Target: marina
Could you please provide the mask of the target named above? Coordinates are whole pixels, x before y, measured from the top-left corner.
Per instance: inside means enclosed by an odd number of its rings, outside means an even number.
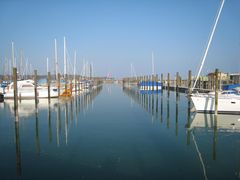
[[[64,179],[96,180],[153,180],[157,179],[210,180],[220,179],[233,180],[240,179],[240,70],[239,37],[240,0],[192,1],[158,1],[152,0],[132,1],[128,0],[114,1],[109,0],[75,1],[55,1],[41,2],[10,0],[12,1],[0,1],[0,158],[0,180]]]

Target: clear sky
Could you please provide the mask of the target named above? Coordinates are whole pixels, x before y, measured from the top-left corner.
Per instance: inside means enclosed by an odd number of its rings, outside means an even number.
[[[154,51],[155,70],[158,74],[163,73],[165,74],[169,72],[175,75],[178,70],[182,76],[187,76],[187,71],[191,70],[196,74],[218,9],[220,5],[220,0],[65,0],[0,0],[0,65],[2,66],[4,59],[11,59],[11,41],[14,41],[17,61],[20,59],[20,51],[22,50],[25,58],[32,64],[33,68],[38,70],[40,74],[46,73],[46,57],[49,57],[50,68],[53,74],[54,52],[54,38],[57,38],[58,48],[58,53],[61,71],[63,72],[63,37],[66,36],[67,44],[68,57],[72,65],[75,49],[77,52],[77,72],[81,71],[84,57],[86,61],[93,63],[95,75],[104,76],[110,72],[113,76],[118,77],[130,76],[132,63],[137,75],[151,74],[151,52]],[[214,38],[203,71],[203,75],[218,68],[225,72],[240,72],[240,0],[226,0]],[[2,68],[0,68],[0,73],[2,73]]]

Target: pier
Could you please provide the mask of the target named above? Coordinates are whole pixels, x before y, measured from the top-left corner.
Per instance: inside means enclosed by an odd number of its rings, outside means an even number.
[[[160,80],[158,74],[152,75],[148,75],[133,77],[126,77],[122,79],[121,83],[124,85],[137,85],[141,83],[139,82],[146,81],[152,81],[161,82],[162,84],[163,89],[171,91],[176,91],[186,93],[192,92],[191,91],[192,86],[196,79],[196,78],[192,76],[192,71],[190,70],[186,73],[187,77],[184,80],[178,72],[177,73],[172,75],[169,73],[165,74],[167,75],[161,74],[160,76]],[[206,76],[200,76],[198,81],[196,82],[196,86],[193,90],[200,92],[206,92],[214,91],[215,89],[216,84],[215,77],[215,73],[217,73],[219,78],[217,80],[220,90],[223,90],[223,87],[227,85],[236,84],[240,84],[240,74],[236,75],[233,74],[232,77],[229,73],[225,75],[226,74],[221,72],[217,72],[211,73]],[[223,75],[226,78],[222,78]],[[238,76],[238,78],[232,78],[235,77]]]

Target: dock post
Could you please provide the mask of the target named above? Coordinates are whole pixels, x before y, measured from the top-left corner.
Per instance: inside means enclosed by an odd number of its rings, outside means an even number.
[[[149,87],[148,85],[148,90],[152,90],[152,87],[151,87],[149,82],[151,82],[151,78],[152,80],[151,75],[149,75],[148,77],[148,81]]]
[[[65,74],[65,79],[64,77],[65,83],[65,90],[66,96],[65,94],[66,98],[68,96],[68,92],[67,85],[68,81],[67,83],[68,79],[67,74]]]
[[[219,70],[217,68],[215,71],[215,115],[219,114],[218,113],[218,90],[219,86],[218,88],[219,84],[218,82],[219,80],[218,76],[219,72],[218,74]]]
[[[152,85],[151,90],[154,91],[154,81],[155,77],[154,74],[152,74],[151,79],[151,81]]]
[[[75,95],[77,95],[77,81],[75,76],[74,80],[75,90]]]
[[[163,73],[161,73],[161,81],[162,89],[163,89],[165,85],[164,80]]]
[[[179,85],[179,78],[180,80],[179,76],[179,72],[177,72],[176,75],[176,92],[178,97]]]
[[[168,73],[167,78],[167,85],[168,89],[167,87],[168,91],[168,95],[169,95],[170,87],[170,73]]]
[[[18,94],[17,90],[18,92],[17,87],[17,68],[14,67],[13,70],[13,76],[14,90],[14,111],[15,113],[18,107]]]
[[[188,72],[188,93],[189,95],[193,92],[191,92],[192,80],[192,72],[190,69]]]
[[[38,97],[37,90],[37,70],[34,70],[34,88],[35,102],[35,107],[37,107],[37,95]]]
[[[158,75],[157,73],[155,77],[156,87],[156,92],[158,92]]]
[[[70,78],[70,94],[72,97],[72,91],[73,87],[72,82],[72,78]]]
[[[57,76],[57,83],[58,93],[58,97],[60,97],[60,73],[58,73]]]
[[[48,89],[48,102],[50,102],[50,87],[51,79],[51,75],[49,71],[48,73],[48,79],[47,83]]]

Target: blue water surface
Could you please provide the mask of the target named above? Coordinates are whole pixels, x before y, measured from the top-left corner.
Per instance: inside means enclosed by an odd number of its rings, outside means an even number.
[[[40,100],[36,109],[34,101],[28,100],[20,102],[16,119],[12,100],[7,100],[0,104],[0,179],[122,179],[144,179],[148,180],[155,179],[240,179],[240,132],[238,128],[239,124],[229,125],[221,127],[200,125],[208,121],[207,116],[201,120],[197,126],[193,122],[198,120],[189,106],[188,99],[185,94],[175,95],[177,93],[164,90],[157,94],[142,94],[135,88],[127,88],[114,84],[107,84],[99,88],[70,99],[52,99],[49,105],[48,100]]]

